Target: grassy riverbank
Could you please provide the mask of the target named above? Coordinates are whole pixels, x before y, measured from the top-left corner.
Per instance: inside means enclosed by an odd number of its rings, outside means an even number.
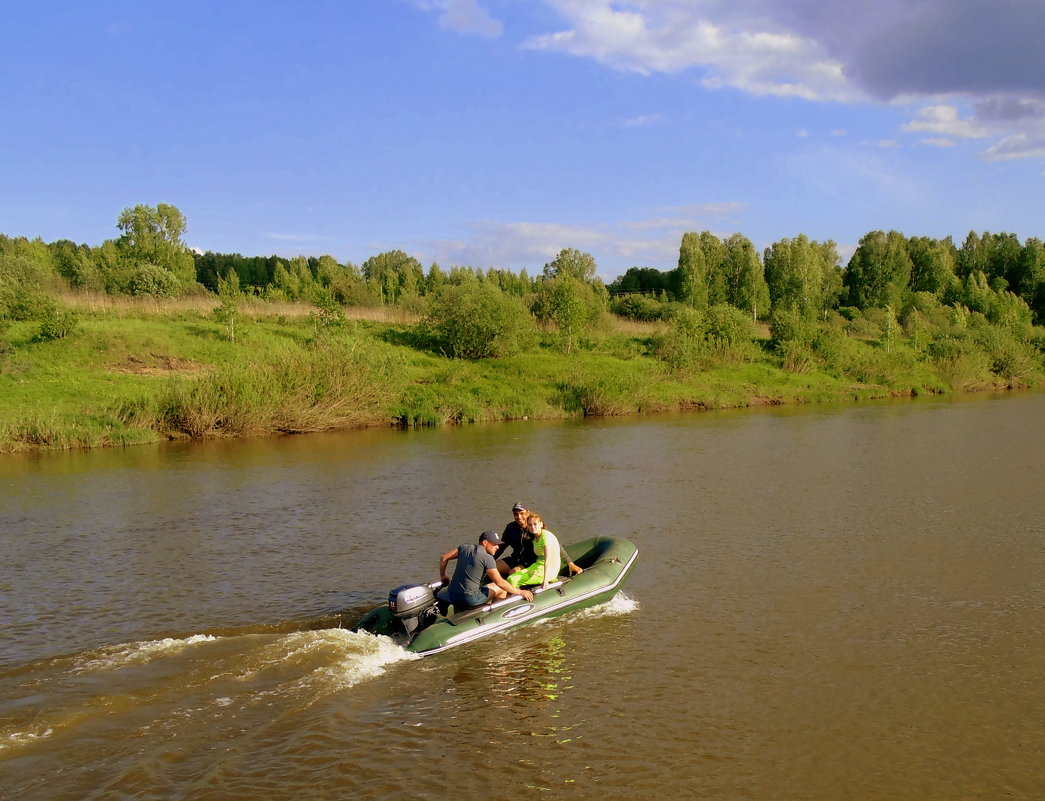
[[[656,351],[667,326],[612,320],[567,356],[551,331],[520,355],[496,359],[453,359],[440,355],[416,319],[401,311],[361,310],[336,327],[326,327],[310,306],[258,304],[239,310],[235,339],[214,316],[214,300],[122,302],[82,296],[65,301],[76,304],[79,320],[74,334],[60,339],[40,338],[34,321],[11,323],[0,346],[0,452],[135,444],[180,437],[255,436],[368,426],[427,425],[532,418],[627,414],[771,404],[828,402],[1021,385],[973,364],[920,357],[911,343],[850,340],[839,361],[862,360],[858,371],[812,359],[802,361],[774,351],[766,340],[756,340],[741,358],[724,352],[682,369],[669,367]]]

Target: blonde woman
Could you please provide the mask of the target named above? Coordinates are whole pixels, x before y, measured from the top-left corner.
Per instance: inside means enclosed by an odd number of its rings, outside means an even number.
[[[541,516],[534,512],[529,512],[526,518],[525,527],[534,541],[533,546],[537,560],[532,564],[508,576],[506,581],[515,587],[539,584],[545,589],[556,580],[559,570],[564,563],[568,564],[571,574],[584,572],[581,568],[571,561],[566,553],[561,547],[557,538],[552,532],[545,528]],[[555,565],[554,569],[546,570],[546,565]]]

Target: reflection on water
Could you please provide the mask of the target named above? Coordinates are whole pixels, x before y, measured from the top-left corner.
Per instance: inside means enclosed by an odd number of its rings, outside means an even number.
[[[716,799],[1036,799],[1045,797],[1045,492],[1045,394],[1006,397],[630,419],[465,427],[438,431],[368,432],[0,459],[0,798],[58,801],[89,799],[336,799],[483,798],[528,791],[611,801],[657,792]],[[566,543],[600,533],[634,538],[642,552],[624,595],[607,604],[424,659],[346,627],[396,585],[433,577],[440,552],[506,522],[518,497],[530,501]]]

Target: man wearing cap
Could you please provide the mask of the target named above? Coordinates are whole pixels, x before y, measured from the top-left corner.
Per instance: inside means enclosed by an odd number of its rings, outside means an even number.
[[[537,561],[532,538],[524,525],[528,512],[526,504],[518,501],[512,508],[513,520],[507,524],[501,536],[502,543],[494,555],[497,562],[497,567],[502,576],[506,576]],[[504,555],[509,546],[513,551],[508,555]]]
[[[508,594],[519,595],[531,602],[534,596],[530,591],[517,588],[507,583],[498,571],[494,556],[502,542],[496,531],[486,531],[480,536],[478,544],[463,544],[441,556],[439,566],[440,577],[444,583],[449,582],[448,593],[450,601],[456,608],[480,606],[488,602],[506,598]],[[448,579],[446,571],[448,563],[457,558],[457,563],[452,580]],[[489,584],[481,585],[484,576],[489,579]]]

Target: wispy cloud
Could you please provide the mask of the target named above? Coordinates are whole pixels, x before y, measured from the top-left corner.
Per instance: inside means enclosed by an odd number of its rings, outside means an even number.
[[[310,243],[315,242],[320,238],[312,234],[287,233],[273,232],[266,232],[265,237],[272,240],[280,242],[297,243]]]
[[[679,243],[684,232],[691,230],[718,230],[724,220],[737,217],[747,210],[743,203],[723,202],[657,209],[648,217],[597,225],[576,225],[536,222],[479,221],[468,227],[463,237],[415,243],[421,259],[449,266],[498,267],[516,270],[526,268],[531,275],[553,259],[560,250],[569,247],[588,252],[595,256],[600,275],[608,281],[632,266],[655,266],[661,269],[671,269],[677,261]]]
[[[478,0],[416,0],[416,5],[423,10],[437,12],[440,27],[466,34],[473,34],[489,38],[499,37],[503,32],[503,24],[493,17],[479,4]]]
[[[666,121],[665,115],[658,113],[646,114],[638,115],[627,119],[622,122],[624,127],[641,127],[659,124]]]
[[[1035,137],[1025,134],[1017,134],[1003,139],[989,148],[984,157],[991,161],[1002,161],[1035,157],[1040,158],[1045,158],[1045,137],[1041,136]]]

